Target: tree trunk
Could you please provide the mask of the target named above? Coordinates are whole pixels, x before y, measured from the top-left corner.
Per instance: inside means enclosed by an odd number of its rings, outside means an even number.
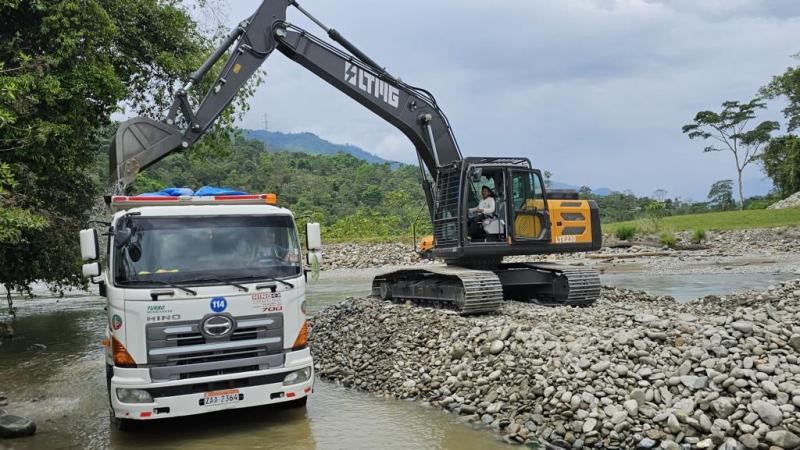
[[[744,209],[743,185],[742,178],[742,170],[738,170],[738,186],[740,202],[739,205],[739,209],[742,210]]]
[[[8,285],[4,285],[7,291],[7,295],[8,311],[9,316],[14,317],[16,312],[14,307],[13,304],[13,300],[11,292],[11,287]]]

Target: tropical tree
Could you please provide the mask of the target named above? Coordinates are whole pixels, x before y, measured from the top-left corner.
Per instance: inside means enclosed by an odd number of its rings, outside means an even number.
[[[77,232],[87,221],[100,192],[96,168],[99,144],[108,132],[111,116],[123,101],[129,112],[157,117],[171,98],[172,92],[205,58],[212,48],[211,41],[201,37],[196,24],[178,0],[29,0],[0,2],[0,108],[0,259],[0,283],[8,289],[26,289],[32,281],[46,281],[54,288],[80,284]]]
[[[735,206],[735,202],[733,198],[733,180],[721,180],[714,183],[711,187],[708,196],[709,203],[712,209],[718,209],[724,211],[731,209]]]
[[[767,98],[771,98],[784,97],[788,101],[787,106],[782,110],[788,122],[788,130],[792,131],[800,127],[800,66],[787,68],[783,74],[773,77],[770,83],[761,88],[761,94]],[[800,54],[793,56],[797,59],[800,59]]]
[[[761,158],[763,170],[771,179],[782,197],[788,196],[796,192],[800,191],[800,138],[794,135],[780,136],[782,137],[773,138],[765,148]]]
[[[744,202],[742,173],[749,164],[759,160],[761,151],[770,138],[773,131],[779,129],[779,124],[774,121],[764,121],[748,131],[747,126],[756,116],[756,111],[765,108],[765,103],[759,98],[746,103],[741,103],[737,101],[727,101],[723,103],[721,112],[701,111],[696,114],[693,123],[682,126],[683,131],[691,139],[714,140],[718,143],[704,147],[704,152],[711,152],[730,151],[734,158],[738,179],[739,207],[743,208]]]

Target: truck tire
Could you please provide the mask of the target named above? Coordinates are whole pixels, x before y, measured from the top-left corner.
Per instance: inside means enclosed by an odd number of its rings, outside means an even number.
[[[136,421],[129,419],[116,418],[111,402],[111,380],[113,376],[113,366],[106,364],[106,377],[109,406],[109,417],[111,426],[119,431],[128,431],[134,429],[135,425],[137,425]]]

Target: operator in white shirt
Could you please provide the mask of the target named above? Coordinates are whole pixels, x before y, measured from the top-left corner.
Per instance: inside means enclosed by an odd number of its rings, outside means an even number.
[[[484,234],[482,227],[482,223],[485,218],[495,213],[495,201],[493,191],[487,186],[483,186],[481,190],[481,196],[482,198],[476,208],[471,208],[468,210],[470,214],[468,221],[468,235],[473,238],[480,237]]]

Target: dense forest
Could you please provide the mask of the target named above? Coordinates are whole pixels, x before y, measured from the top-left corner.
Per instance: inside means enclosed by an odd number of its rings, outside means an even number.
[[[152,192],[171,186],[198,188],[204,185],[227,187],[252,192],[272,192],[277,193],[280,205],[291,209],[302,223],[310,219],[323,223],[325,236],[330,239],[377,239],[411,235],[414,221],[418,217],[419,232],[430,229],[418,168],[413,166],[384,163],[369,163],[349,154],[319,155],[274,150],[268,151],[262,142],[235,136],[228,145],[199,149],[169,157],[155,165],[139,177],[132,187],[132,193]],[[100,163],[99,172],[106,170],[104,163]]]

